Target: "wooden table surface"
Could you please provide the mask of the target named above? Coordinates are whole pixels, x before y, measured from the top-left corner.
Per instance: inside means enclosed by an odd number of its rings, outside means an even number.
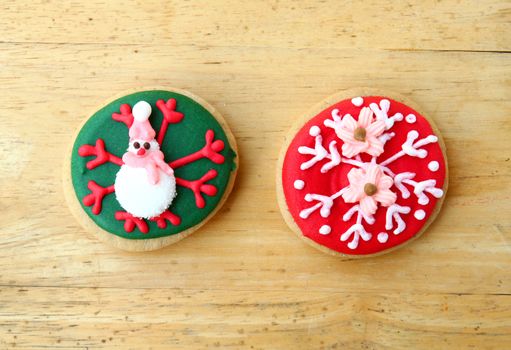
[[[2,1],[0,11],[0,348],[23,348],[302,349],[503,349],[511,345],[511,2],[507,1],[320,1],[176,1]],[[450,186],[442,213],[421,239],[392,254],[372,259],[342,261],[309,247],[288,230],[277,208],[274,180],[276,158],[284,136],[294,119],[320,100],[336,91],[359,86],[395,90],[415,100],[435,121],[444,135],[450,167]],[[216,106],[226,118],[237,138],[242,162],[234,192],[218,215],[196,234],[164,250],[145,254],[123,253],[99,242],[73,219],[64,201],[61,182],[62,162],[76,128],[100,102],[124,90],[153,85],[172,86],[190,90]]]

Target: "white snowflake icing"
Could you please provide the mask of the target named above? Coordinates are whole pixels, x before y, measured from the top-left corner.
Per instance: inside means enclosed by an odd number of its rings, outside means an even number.
[[[312,126],[309,131],[309,134],[314,137],[320,134],[321,131],[319,127],[315,125],[316,126]]]
[[[330,142],[329,147],[329,152],[324,148],[322,144],[323,140],[321,135],[319,133],[315,138],[315,144],[314,148],[310,148],[305,146],[300,146],[298,149],[298,153],[306,155],[314,155],[308,161],[301,164],[301,170],[305,170],[308,169],[317,163],[325,159],[329,159],[329,162],[325,163],[322,167],[320,171],[324,174],[334,167],[341,163],[341,157],[338,151],[336,146],[337,142],[334,140]]]
[[[387,130],[393,127],[394,123],[397,121],[402,121],[404,116],[400,113],[396,113],[391,117],[388,116],[388,112],[390,108],[390,101],[386,99],[382,99],[379,104],[373,103],[370,104],[369,107],[373,112],[376,116],[376,120],[382,120],[385,122]]]
[[[308,132],[315,140],[313,148],[302,146],[298,147],[298,152],[303,155],[310,155],[311,157],[300,165],[301,170],[307,170],[317,164],[321,166],[320,172],[325,173],[338,166],[348,164],[364,170],[369,164],[377,164],[385,174],[392,178],[396,194],[404,199],[410,198],[412,191],[420,205],[427,205],[432,197],[439,198],[443,196],[443,190],[436,187],[436,180],[428,179],[421,181],[414,180],[416,174],[412,172],[403,172],[395,174],[390,168],[391,164],[400,158],[405,156],[423,159],[427,157],[428,153],[424,146],[439,141],[435,135],[420,136],[418,130],[413,130],[408,133],[406,140],[401,146],[400,151],[381,161],[376,157],[372,157],[371,162],[364,162],[359,155],[349,158],[342,156],[338,149],[339,145],[336,140],[331,140],[326,148],[323,144],[321,129],[317,126],[313,126]],[[367,231],[364,224],[372,225],[375,221],[374,216],[365,214],[361,209],[359,204],[355,204],[343,214],[342,220],[347,222],[355,218],[354,223],[345,232],[341,233],[340,240],[347,243],[348,248],[353,250],[357,248],[361,241],[368,242],[373,238],[373,234]],[[400,112],[389,117],[390,101],[383,98],[378,104],[372,103],[368,106],[374,113],[376,120],[381,120],[385,122],[385,132],[378,137],[384,144],[395,136],[395,132],[389,131],[395,123],[405,120],[411,124],[416,123],[416,116],[410,113],[405,119]],[[342,196],[348,187],[345,187],[330,195],[310,193],[305,194],[304,199],[314,204],[302,210],[299,215],[302,219],[306,219],[313,213],[318,210],[321,217],[328,218],[336,199]],[[394,203],[386,208],[380,206],[381,210],[386,210],[385,221],[385,229],[395,235],[402,233],[406,228],[406,223],[403,218],[410,214],[412,208]],[[337,131],[341,128],[343,117],[340,109],[333,109],[331,113],[331,119],[324,120],[324,125]],[[390,235],[386,232],[381,232],[376,235],[377,241],[381,244],[387,243]],[[328,225],[324,225],[317,231],[323,235],[330,234],[332,228]],[[362,98],[351,100],[354,105],[362,106],[364,102]],[[423,210],[418,210],[413,215],[418,219],[422,216]],[[433,161],[428,164],[437,163],[437,161]],[[429,169],[434,171],[430,165]]]

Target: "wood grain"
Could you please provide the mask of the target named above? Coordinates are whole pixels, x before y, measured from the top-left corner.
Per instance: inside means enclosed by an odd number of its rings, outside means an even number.
[[[283,0],[240,5],[235,1],[195,2],[57,2],[4,1],[0,6],[0,265],[0,348],[159,348],[200,349],[209,347],[241,349],[448,349],[457,348],[502,349],[511,343],[511,71],[511,6],[507,1],[439,2],[300,2]],[[275,166],[282,139],[295,119],[319,101],[338,90],[361,86],[398,91],[414,100],[435,120],[445,139],[450,167],[450,189],[439,218],[419,240],[389,255],[361,261],[340,261],[305,245],[288,230],[277,208],[274,180]],[[151,85],[175,86],[192,91],[214,105],[226,119],[235,134],[242,159],[235,190],[219,214],[193,236],[160,251],[144,254],[120,252],[103,244],[79,228],[65,205],[61,182],[62,166],[73,132],[93,107],[120,91]]]
[[[505,341],[509,335],[510,295],[500,295],[490,299],[481,295],[460,295],[372,293],[319,293],[308,291],[290,299],[286,292],[233,291],[148,289],[70,288],[8,288],[0,292],[4,299],[16,298],[19,304],[9,303],[3,307],[0,321],[6,329],[5,344],[23,348],[32,346],[35,341],[44,341],[58,348],[84,348],[89,347],[112,348],[143,348],[150,344],[154,348],[250,348],[254,349],[302,347],[306,349],[329,348],[415,348],[419,339],[422,346],[434,348],[456,348],[473,346],[478,349],[490,349],[494,343]]]

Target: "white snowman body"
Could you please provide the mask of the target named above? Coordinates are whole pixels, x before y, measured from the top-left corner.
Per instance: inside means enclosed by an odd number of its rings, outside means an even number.
[[[122,208],[134,216],[142,218],[150,218],[158,216],[170,206],[176,194],[176,185],[175,176],[167,174],[159,169],[159,181],[155,184],[150,183],[146,169],[131,167],[127,165],[123,165],[117,174],[114,187],[117,200],[120,204]]]

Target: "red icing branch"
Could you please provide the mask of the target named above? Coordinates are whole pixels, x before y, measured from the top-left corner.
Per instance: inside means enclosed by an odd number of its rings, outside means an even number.
[[[224,161],[224,156],[217,152],[224,150],[224,142],[221,140],[214,140],[214,130],[208,130],[205,135],[205,139],[206,143],[204,147],[200,150],[194,153],[188,155],[179,159],[173,161],[168,164],[174,169],[178,168],[203,158],[208,158],[213,162],[217,164],[222,164]]]
[[[104,141],[101,139],[97,139],[95,146],[90,145],[86,144],[79,147],[78,151],[79,155],[83,157],[92,156],[96,156],[96,158],[88,162],[86,166],[90,170],[91,170],[102,164],[109,162],[116,164],[120,166],[123,164],[122,159],[106,151]]]
[[[172,98],[165,102],[161,99],[156,102],[156,105],[160,110],[163,114],[163,119],[161,127],[157,138],[157,142],[161,145],[165,137],[168,127],[168,123],[179,123],[183,118],[185,114],[175,111],[176,107],[176,100]]]
[[[118,113],[114,113],[112,114],[112,118],[116,121],[124,123],[129,129],[133,123],[134,118],[132,114],[132,110],[130,105],[128,104],[122,104],[120,107],[120,114]]]
[[[92,214],[97,215],[101,213],[102,207],[102,202],[105,196],[114,192],[114,185],[109,186],[107,187],[103,187],[99,185],[94,181],[90,180],[87,187],[91,190],[91,193],[85,196],[83,200],[84,205],[88,206],[92,206]]]
[[[217,170],[211,169],[203,176],[197,180],[190,181],[179,178],[176,177],[176,184],[190,189],[193,191],[195,198],[197,208],[203,208],[205,205],[205,201],[201,193],[203,193],[209,196],[214,196],[217,192],[217,188],[213,185],[209,184],[205,184],[205,182],[209,181],[217,176]]]
[[[124,220],[125,221],[124,226],[124,228],[126,232],[131,232],[134,230],[135,226],[144,234],[149,232],[149,228],[147,224],[144,219],[138,218],[126,212],[119,211],[115,213],[115,218],[120,221]]]
[[[176,226],[180,224],[181,222],[181,218],[168,210],[167,210],[163,212],[163,213],[156,217],[150,219],[151,221],[155,221],[156,222],[158,227],[162,229],[166,228],[167,226],[167,219],[172,225]]]

